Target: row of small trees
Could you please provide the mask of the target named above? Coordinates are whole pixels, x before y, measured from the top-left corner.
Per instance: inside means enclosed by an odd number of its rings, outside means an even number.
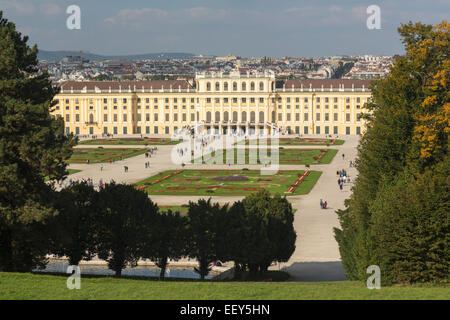
[[[181,216],[178,212],[160,211],[157,205],[150,200],[145,192],[137,190],[131,185],[112,183],[97,191],[87,183],[78,182],[58,192],[55,198],[55,207],[58,211],[51,223],[49,253],[68,257],[70,265],[76,265],[82,260],[89,260],[96,255],[107,262],[109,267],[119,276],[126,266],[136,266],[139,259],[150,259],[161,269],[160,278],[164,277],[168,259],[178,260],[182,257],[190,257],[198,260],[199,264],[196,269],[202,280],[209,273],[211,261],[234,261],[237,273],[248,270],[253,273],[266,271],[269,265],[274,261],[287,261],[295,249],[296,234],[293,228],[293,211],[289,202],[278,195],[273,197],[266,191],[261,191],[231,205],[221,206],[208,200],[201,199],[196,202],[190,202],[186,216]]]

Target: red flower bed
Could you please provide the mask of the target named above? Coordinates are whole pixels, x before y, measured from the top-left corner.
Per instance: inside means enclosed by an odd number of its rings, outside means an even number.
[[[288,190],[289,193],[293,193],[298,185],[304,180],[309,173],[309,171],[305,171],[302,176],[298,178],[296,182],[292,185],[290,187]]]

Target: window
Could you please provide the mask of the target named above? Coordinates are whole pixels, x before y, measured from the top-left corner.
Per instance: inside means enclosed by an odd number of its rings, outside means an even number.
[[[255,83],[253,82],[251,82],[250,86],[250,90],[253,91],[255,91]]]
[[[291,114],[289,113],[287,113],[287,121],[291,121]]]
[[[158,121],[158,113],[155,113],[154,116],[154,121]]]
[[[68,114],[66,114],[66,122],[70,122],[70,115]]]
[[[346,103],[350,103],[350,98],[346,98]]]
[[[114,114],[113,117],[113,121],[116,122],[118,121],[118,117],[117,114]]]
[[[191,121],[195,121],[195,114],[193,113],[191,113],[191,117],[190,115]]]
[[[104,98],[103,101],[104,104],[107,104],[107,98]]]
[[[304,134],[308,134],[308,127],[306,126],[304,126]]]
[[[334,103],[337,103],[338,102],[338,98],[336,97],[334,97]]]
[[[173,115],[174,121],[176,121],[177,123],[178,119],[178,114],[176,113],[174,114]]]
[[[350,133],[350,127],[346,127],[346,135],[349,135]]]
[[[329,113],[325,113],[325,121],[329,121]]]
[[[117,127],[113,127],[113,133],[116,134],[118,133],[118,128]]]
[[[282,121],[282,117],[283,119],[282,114],[282,113],[278,113],[278,121]]]
[[[146,113],[146,121],[150,121],[150,114],[148,113]]]
[[[300,113],[296,113],[295,116],[295,121],[300,121]]]
[[[156,125],[154,128],[154,133],[157,134],[158,134],[158,128]]]
[[[127,99],[125,98],[123,98],[123,103],[127,103]]]
[[[308,118],[308,113],[304,113],[304,121],[309,121]]]
[[[126,122],[127,122],[127,114],[123,114],[123,121]]]
[[[264,91],[264,82],[261,81],[259,84],[259,89],[260,91]]]
[[[228,82],[225,82],[224,85],[224,91],[228,91]]]
[[[123,127],[123,134],[127,134],[127,127]]]
[[[305,104],[306,103],[308,102],[308,98],[306,96],[304,99]]]
[[[316,113],[316,121],[320,121],[320,113]]]
[[[141,115],[139,112],[137,115],[137,121],[141,121]]]
[[[107,122],[108,120],[108,115],[106,114],[104,114],[104,122]]]
[[[144,127],[146,128],[145,132],[146,130],[146,134],[150,134],[150,127],[148,126]]]
[[[237,91],[237,83],[235,82],[233,82],[233,91]]]
[[[346,113],[346,121],[349,122],[350,120],[350,113]]]
[[[206,87],[206,91],[211,91],[211,83],[209,82],[207,82]]]
[[[264,103],[264,98],[260,98],[259,101],[260,103]]]
[[[103,132],[105,134],[109,133],[108,132],[108,128],[106,127],[102,128],[104,129]]]
[[[316,134],[320,134],[320,126],[316,126]]]
[[[338,134],[338,126],[334,126],[333,129],[333,134]]]
[[[80,120],[80,115],[78,114],[75,115],[76,122],[79,122]]]
[[[329,134],[329,126],[325,126],[325,134]]]
[[[320,103],[320,97],[317,97],[316,100],[317,103]]]
[[[337,121],[338,121],[338,113],[334,113],[334,119],[332,120]]]
[[[356,115],[356,121],[358,121],[358,123],[361,119],[361,115],[362,114],[358,113]]]
[[[169,120],[170,115],[167,113],[165,115],[165,121],[168,122]]]
[[[241,86],[242,87],[242,91],[246,91],[246,82],[243,82]]]

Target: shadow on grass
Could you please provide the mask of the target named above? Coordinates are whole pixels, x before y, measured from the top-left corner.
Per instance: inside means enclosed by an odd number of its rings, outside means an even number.
[[[314,282],[331,281],[343,281],[348,280],[345,274],[344,270],[340,261],[327,261],[325,262],[295,262],[288,266],[282,268],[281,270],[287,272],[290,276],[289,281]]]

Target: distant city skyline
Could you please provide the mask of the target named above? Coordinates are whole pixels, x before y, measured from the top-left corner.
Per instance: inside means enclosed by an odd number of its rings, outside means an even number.
[[[89,52],[101,55],[130,55],[163,52],[184,52],[196,54],[223,56],[230,54],[246,57],[257,57],[359,55],[365,54],[382,55],[403,54],[403,47],[396,29],[409,21],[436,24],[445,19],[450,11],[450,2],[446,0],[435,0],[428,2],[413,0],[384,1],[352,0],[347,1],[299,0],[270,1],[266,0],[225,0],[221,1],[201,0],[156,0],[152,1],[136,0],[127,2],[74,0],[20,0],[0,0],[0,8],[5,18],[16,23],[18,30],[30,37],[29,44],[37,44],[39,49],[54,51],[71,50]],[[69,30],[66,26],[67,15],[66,8],[73,3],[81,8],[81,30]],[[378,5],[381,10],[381,30],[369,30],[366,25],[367,16],[366,10],[369,5]]]

